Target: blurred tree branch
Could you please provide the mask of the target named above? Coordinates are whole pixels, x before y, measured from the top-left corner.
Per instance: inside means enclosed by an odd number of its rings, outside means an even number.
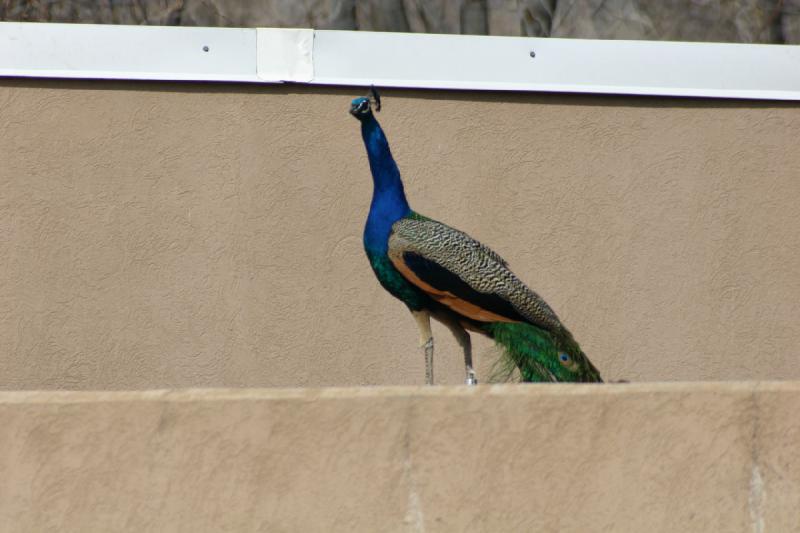
[[[0,0],[0,20],[24,21],[205,26],[272,27],[312,27],[320,29],[356,29],[382,31],[542,36],[613,39],[642,39],[766,43],[800,43],[800,0],[571,0],[273,0],[258,2],[246,0],[94,0]]]

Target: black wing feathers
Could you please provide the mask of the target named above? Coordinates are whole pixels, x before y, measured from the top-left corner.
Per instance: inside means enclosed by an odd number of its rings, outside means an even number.
[[[489,293],[482,293],[472,288],[459,277],[438,264],[412,252],[404,252],[403,261],[412,272],[423,282],[440,291],[444,291],[478,307],[507,318],[511,320],[523,322],[528,321],[510,303],[498,295]]]

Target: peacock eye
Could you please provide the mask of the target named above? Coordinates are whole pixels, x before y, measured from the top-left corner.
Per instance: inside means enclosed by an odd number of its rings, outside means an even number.
[[[562,363],[565,363],[569,361],[570,359],[570,357],[565,353],[561,353],[560,355],[559,353],[559,358]]]

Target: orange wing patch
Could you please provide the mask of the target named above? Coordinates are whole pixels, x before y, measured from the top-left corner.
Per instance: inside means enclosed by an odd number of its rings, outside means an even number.
[[[419,279],[407,266],[402,260],[401,254],[393,253],[390,251],[388,255],[392,264],[396,267],[403,277],[433,298],[435,300],[462,315],[476,321],[483,322],[519,322],[484,309],[460,298],[447,291],[442,291],[433,287]]]

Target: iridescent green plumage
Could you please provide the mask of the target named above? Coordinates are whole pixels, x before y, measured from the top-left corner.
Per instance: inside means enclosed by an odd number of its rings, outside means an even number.
[[[509,364],[503,365],[508,368],[512,366],[518,368],[522,381],[533,382],[602,382],[600,374],[573,340],[570,351],[557,349],[558,342],[551,333],[526,323],[506,323],[498,322],[485,325],[486,330],[496,343],[502,346],[506,360]],[[563,354],[572,353],[569,361],[562,361]]]
[[[424,308],[428,305],[430,299],[410,284],[397,270],[385,254],[374,253],[368,250],[366,251],[372,269],[380,283],[388,292],[405,303],[411,309],[416,311]]]

